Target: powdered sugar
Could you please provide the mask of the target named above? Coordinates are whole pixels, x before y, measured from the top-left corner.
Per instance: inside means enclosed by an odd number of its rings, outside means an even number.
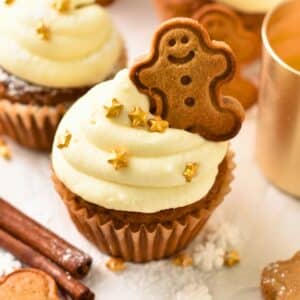
[[[0,277],[7,275],[12,272],[16,270],[21,268],[21,263],[15,259],[12,255],[0,249]]]
[[[216,223],[210,224],[205,229],[198,237],[189,249],[190,252],[194,260],[194,265],[202,271],[206,272],[211,271],[215,269],[219,269],[224,266],[224,257],[226,252],[236,248],[238,246],[239,236],[239,232],[237,228],[231,224],[224,222],[217,221]]]
[[[137,300],[167,299],[174,300],[212,300],[213,298],[209,290],[209,283],[212,276],[216,271],[224,266],[224,256],[227,251],[234,249],[239,250],[239,232],[235,226],[227,222],[213,218],[197,238],[184,252],[193,258],[193,265],[184,268],[173,264],[172,259],[153,262],[140,265],[128,263],[126,269],[120,273],[114,273],[106,269],[105,264],[108,258],[104,257],[100,264],[102,268],[101,272],[102,276],[95,272],[95,268],[88,277],[87,285],[96,287],[95,292],[98,299],[116,299],[126,293],[126,299]],[[136,283],[129,289],[124,290],[128,285],[128,281]],[[116,284],[117,281],[118,293],[115,287],[109,288],[112,283]],[[101,280],[99,282],[99,276],[101,276]]]

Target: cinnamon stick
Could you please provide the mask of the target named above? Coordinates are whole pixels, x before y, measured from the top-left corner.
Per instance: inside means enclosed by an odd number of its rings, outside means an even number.
[[[91,267],[92,261],[91,257],[73,246],[49,230],[44,227],[21,212],[2,199],[0,197],[0,227],[4,230],[31,247],[50,259],[65,270],[77,278],[83,278],[89,271]]]
[[[45,272],[54,278],[59,286],[71,296],[75,300],[93,300],[95,296],[89,289],[80,282],[75,279],[68,273],[67,273],[47,258],[36,251],[27,245],[17,239],[8,233],[1,229],[0,230],[0,247],[5,249],[11,253],[17,258],[25,264],[31,267],[43,270]]]

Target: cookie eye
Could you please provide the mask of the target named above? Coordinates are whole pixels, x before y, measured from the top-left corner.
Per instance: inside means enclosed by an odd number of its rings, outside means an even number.
[[[176,40],[174,39],[170,39],[168,43],[170,47],[171,47],[175,46],[176,42]]]
[[[182,85],[187,85],[191,83],[192,81],[191,77],[187,75],[181,77],[181,81]]]
[[[189,38],[187,36],[183,36],[181,40],[181,43],[186,44],[189,42]]]
[[[194,106],[195,104],[195,99],[191,97],[189,97],[184,100],[185,105],[189,106],[190,107]]]

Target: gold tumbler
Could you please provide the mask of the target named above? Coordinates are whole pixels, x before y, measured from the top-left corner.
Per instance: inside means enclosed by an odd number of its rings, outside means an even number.
[[[263,56],[261,86],[259,100],[259,108],[257,134],[257,156],[259,164],[265,176],[274,184],[283,190],[298,197],[300,196],[300,1],[298,0],[284,2],[271,11],[265,18],[262,30],[263,50]]]

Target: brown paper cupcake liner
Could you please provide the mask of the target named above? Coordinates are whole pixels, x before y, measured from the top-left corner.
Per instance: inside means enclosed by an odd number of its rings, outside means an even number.
[[[47,151],[51,150],[52,144],[56,129],[65,111],[67,106],[61,104],[53,107],[49,106],[42,106],[13,103],[7,100],[0,100],[0,125],[2,133],[8,136],[20,144],[29,148],[37,150]]]
[[[85,205],[85,201],[65,187],[61,181],[53,173],[53,178],[56,189],[64,201],[71,217],[80,232],[103,252],[111,256],[120,257],[127,261],[139,262],[144,262],[161,259],[171,256],[185,248],[196,236],[203,227],[214,210],[223,200],[226,194],[230,193],[230,184],[233,179],[232,172],[235,166],[233,159],[233,152],[228,152],[226,159],[227,168],[222,173],[221,183],[217,190],[217,193],[213,193],[214,197],[205,200],[206,205],[196,209],[178,218],[172,220],[143,224],[144,223],[137,224],[129,222],[123,222],[113,217],[112,215],[99,212],[95,209],[89,209],[89,204]],[[175,210],[181,210],[180,208]]]

